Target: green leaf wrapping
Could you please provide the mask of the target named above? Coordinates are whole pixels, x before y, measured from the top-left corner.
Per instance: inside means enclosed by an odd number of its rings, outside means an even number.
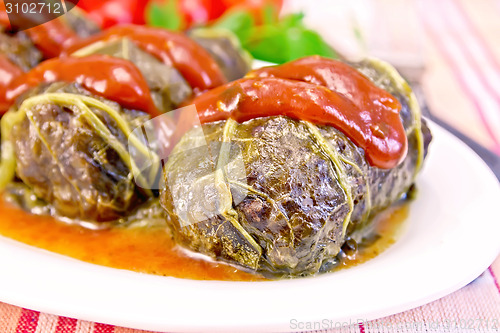
[[[147,83],[156,107],[164,113],[176,108],[182,102],[192,94],[191,88],[181,74],[174,68],[165,64],[147,52],[142,50],[126,37],[114,40],[106,41],[99,41],[89,45],[73,53],[72,56],[83,57],[95,54],[102,54],[131,61],[140,71]]]
[[[248,51],[244,50],[235,34],[228,30],[215,28],[198,28],[188,31],[188,36],[199,44],[210,53],[221,69],[225,77],[228,81],[232,81],[241,78],[251,70],[252,58]]]
[[[116,103],[92,96],[79,86],[56,83],[30,96],[22,101],[19,107],[8,112],[2,120],[2,172],[11,173],[14,166],[16,176],[33,191],[36,196],[51,205],[57,215],[79,220],[99,222],[116,220],[130,213],[150,196],[152,192],[138,188],[131,173],[135,165],[127,147],[130,131],[150,118],[147,114],[136,111],[124,110]],[[137,150],[147,150],[136,140]],[[9,179],[2,179],[2,184],[6,183]]]
[[[12,63],[16,65],[24,71],[27,71],[37,65],[41,61],[42,57],[41,53],[24,33],[19,33],[12,36],[3,32],[0,26],[0,54],[5,55]]]
[[[375,214],[398,200],[409,190],[422,163],[424,152],[430,141],[430,134],[420,118],[420,111],[408,86],[391,67],[375,60],[354,65],[376,84],[392,93],[402,104],[401,116],[408,135],[408,154],[401,164],[390,170],[383,170],[372,167],[366,162],[363,150],[355,145],[343,134],[334,128],[294,120],[284,117],[269,117],[253,119],[239,124],[231,120],[206,124],[187,133],[178,144],[164,168],[165,188],[161,193],[161,203],[172,218],[167,222],[177,242],[188,249],[272,276],[303,276],[329,270],[347,237],[364,228]]]
[[[78,7],[74,6],[64,14],[61,18],[80,38],[86,38],[100,32],[100,29],[95,22],[88,18],[85,12]]]

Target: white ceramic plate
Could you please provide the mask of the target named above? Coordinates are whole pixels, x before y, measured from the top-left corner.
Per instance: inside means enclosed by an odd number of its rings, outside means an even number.
[[[460,288],[473,280],[488,267],[500,251],[500,216],[498,208],[500,201],[500,187],[495,177],[481,160],[464,144],[437,126],[432,125],[434,140],[430,149],[430,155],[418,180],[419,196],[411,205],[410,216],[403,234],[396,244],[374,259],[357,267],[312,278],[270,282],[235,282],[195,281],[141,274],[89,264],[27,246],[5,238],[0,238],[0,300],[9,303],[45,312],[88,320],[136,328],[164,331],[293,331],[308,323],[319,322],[326,325],[359,320],[369,320],[403,311],[437,299]]]

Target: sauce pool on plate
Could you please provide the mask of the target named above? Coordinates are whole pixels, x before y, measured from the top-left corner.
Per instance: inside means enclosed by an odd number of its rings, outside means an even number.
[[[2,216],[0,220],[0,235],[40,248],[87,262],[104,266],[144,273],[200,280],[247,281],[262,281],[266,279],[261,276],[244,271],[227,264],[193,257],[186,252],[176,247],[168,232],[163,227],[145,228],[113,228],[105,230],[92,230],[80,226],[57,221],[54,217],[33,215],[12,204],[0,199],[0,209]],[[340,267],[344,268],[357,265],[374,257],[386,249],[395,242],[399,230],[408,213],[408,204],[400,204],[392,207],[381,213],[375,224],[375,240],[369,245],[361,245],[354,255],[346,256],[342,261]]]

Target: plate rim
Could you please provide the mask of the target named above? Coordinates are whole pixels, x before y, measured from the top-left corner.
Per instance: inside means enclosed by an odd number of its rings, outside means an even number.
[[[266,293],[275,294],[281,289],[298,288],[313,295],[313,299],[305,297],[305,301],[322,301],[318,284],[345,281],[345,276],[355,282],[364,282],[356,272],[364,272],[380,265],[379,261],[399,245],[406,234],[392,246],[377,257],[361,265],[349,269],[310,278],[260,282],[198,281],[156,276],[100,266],[83,262],[44,250],[32,247],[4,237],[0,235],[0,253],[8,254],[0,257],[0,267],[7,267],[13,275],[0,273],[0,301],[43,312],[97,322],[140,329],[178,331],[264,331],[291,332],[291,322],[284,322],[283,309],[277,309],[276,315],[265,314],[259,321],[250,320],[255,313],[239,313],[235,308],[260,304],[256,301],[241,305],[241,301],[218,301],[207,307],[205,303],[206,298],[213,299],[222,288],[230,288],[225,296],[238,296],[247,301],[257,294],[261,296]],[[360,310],[369,309],[365,314],[354,314],[340,308],[337,316],[325,317],[324,310],[314,317],[302,308],[293,304],[286,304],[289,308],[290,318],[310,322],[321,321],[326,318],[348,323],[355,319],[372,320],[408,310],[436,300],[459,289],[479,276],[493,262],[500,252],[500,243],[494,249],[493,244],[486,255],[482,255],[479,262],[445,287],[434,288],[433,292],[415,297],[399,304],[386,304],[374,312],[373,306],[360,305]],[[429,158],[425,163],[423,173],[427,172],[438,157],[434,147],[447,142],[453,142],[453,148],[463,153],[461,157],[479,169],[476,174],[482,186],[488,189],[493,198],[500,200],[500,185],[490,169],[468,146],[439,126],[428,121],[435,139],[444,141],[431,143]],[[177,299],[175,306],[162,300],[153,300],[147,296],[164,297],[169,292],[175,292],[176,288],[190,290],[192,299]],[[70,289],[75,286],[70,280],[77,277],[76,273],[80,274],[79,278],[90,284],[104,280],[105,284],[97,287],[99,291],[83,284],[78,291]],[[195,315],[208,320],[199,324],[182,321]],[[218,320],[218,310],[230,313],[232,317],[225,320]],[[108,298],[99,302],[89,294],[98,292]],[[456,259],[452,258],[446,269],[456,270]],[[137,289],[128,294],[119,293],[131,285]],[[110,306],[114,306],[113,314],[106,314],[101,311]],[[41,264],[49,265],[53,272],[45,272]],[[27,265],[15,260],[16,254],[18,259],[32,261]],[[261,304],[260,310],[269,310],[270,304]],[[146,310],[150,314],[138,314],[131,310]],[[500,226],[494,226],[491,231],[500,233]],[[68,307],[66,302],[76,301],[79,305],[72,304]],[[202,298],[200,302],[194,302],[194,296]],[[380,273],[373,272],[373,276],[380,278]],[[141,303],[130,308],[133,301]],[[418,197],[410,208],[420,201]],[[35,280],[28,275],[36,274]],[[417,183],[424,181],[419,176]],[[165,306],[162,310],[153,307]],[[4,288],[10,284],[15,288]],[[64,292],[74,292],[66,296]],[[90,303],[97,307],[89,308]],[[194,312],[188,314],[186,309]],[[82,307],[81,302],[88,306]],[[20,294],[19,288],[24,288]]]

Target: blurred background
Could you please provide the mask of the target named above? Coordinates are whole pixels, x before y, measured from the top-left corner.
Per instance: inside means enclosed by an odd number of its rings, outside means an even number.
[[[304,23],[321,34],[322,37],[340,53],[351,59],[358,59],[367,56],[375,56],[388,61],[398,68],[413,85],[419,84],[427,102],[432,113],[496,153],[500,154],[500,10],[500,1],[496,0],[469,1],[465,0],[358,0],[347,1],[337,0],[302,1],[298,0],[291,0],[284,3],[283,12],[305,12]]]
[[[500,154],[500,19],[500,1],[496,0],[469,1],[465,0],[362,0],[346,1],[326,0],[305,2],[298,0],[285,2],[284,11],[305,11],[305,24],[318,31],[337,50],[346,56],[354,59],[366,56],[375,56],[391,62],[413,83],[420,83],[430,109],[436,116],[446,121],[493,151]]]

